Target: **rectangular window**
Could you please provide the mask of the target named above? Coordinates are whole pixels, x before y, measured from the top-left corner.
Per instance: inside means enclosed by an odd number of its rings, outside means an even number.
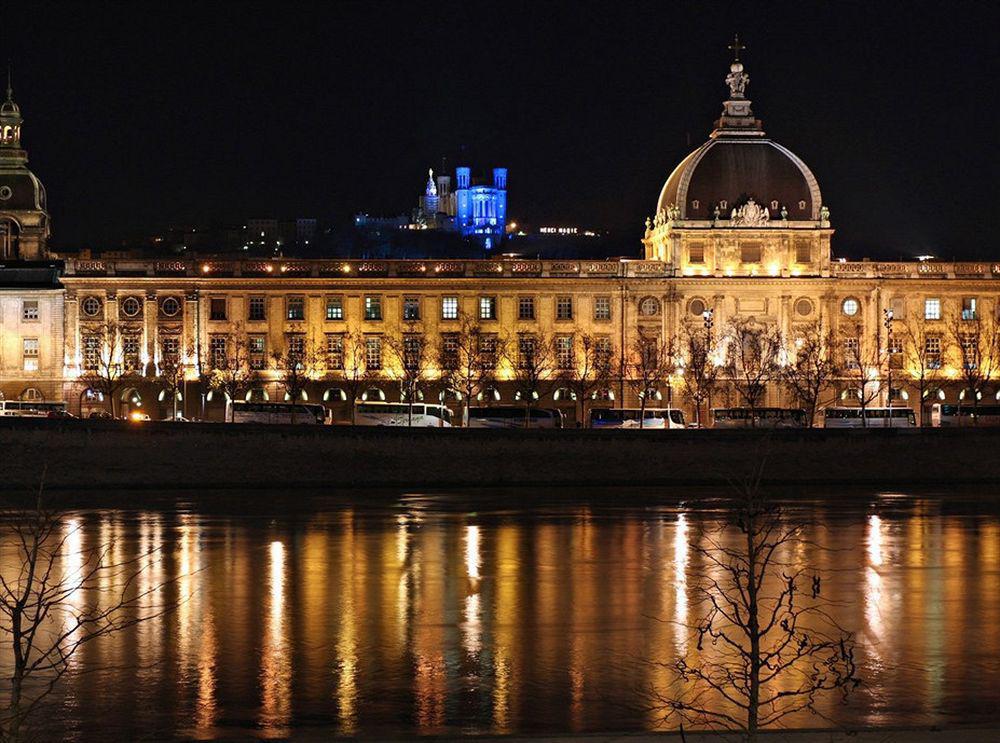
[[[89,370],[94,370],[98,368],[100,360],[101,340],[101,336],[94,334],[91,334],[82,336],[83,356],[83,368]]]
[[[806,241],[797,241],[795,245],[796,255],[796,262],[802,264],[812,263],[812,247],[810,243]]]
[[[459,339],[458,334],[452,333],[442,334],[442,346],[441,344],[442,354],[441,361],[443,366],[447,369],[455,370],[459,362]]]
[[[941,319],[941,301],[937,298],[927,298],[925,301],[925,307],[924,314],[926,320],[937,320]]]
[[[613,349],[610,338],[606,337],[598,337],[595,342],[595,360],[601,363],[609,363],[613,353]]]
[[[903,338],[898,335],[890,335],[888,341],[889,364],[891,368],[898,369],[903,368]]]
[[[518,338],[518,366],[523,369],[531,367],[534,362],[536,347],[536,340],[534,336],[521,334]]]
[[[122,344],[123,366],[126,371],[136,371],[140,369],[140,339],[139,335],[130,334],[122,336]]]
[[[22,321],[30,322],[39,320],[39,305],[37,300],[24,300],[22,304]]]
[[[906,308],[905,303],[905,298],[901,297],[893,297],[890,302],[890,306],[894,319],[903,320],[905,317],[905,312]]]
[[[963,368],[968,369],[975,369],[978,367],[979,355],[979,340],[977,334],[973,333],[959,333],[959,339]]]
[[[704,263],[704,244],[696,243],[688,246],[688,263],[695,263],[699,264]]]
[[[403,301],[403,321],[420,321],[420,299],[417,297],[405,297]]]
[[[300,359],[305,356],[305,335],[298,333],[286,335],[287,352],[290,357],[294,357]]]
[[[422,358],[422,340],[421,336],[414,334],[406,334],[403,339],[403,360],[404,369],[410,372],[418,370],[420,366]]]
[[[161,356],[164,361],[173,364],[177,364],[180,360],[180,338],[173,336],[166,336],[161,339]]]
[[[327,365],[329,369],[336,370],[342,370],[344,367],[344,338],[342,334],[326,334],[326,347]]]
[[[479,297],[479,319],[484,320],[497,320],[496,305],[496,297]]]
[[[573,369],[573,337],[568,335],[560,335],[555,338],[556,361],[559,369]]]
[[[561,296],[556,298],[556,320],[561,321],[572,320],[573,314],[573,310],[572,297],[566,296]]]
[[[286,319],[290,321],[299,321],[304,320],[305,298],[300,296],[293,296],[287,298],[286,313]]]
[[[23,338],[23,367],[24,371],[37,371],[39,364],[39,339],[35,338]]]
[[[611,298],[607,296],[599,296],[594,298],[594,321],[611,321]]]
[[[761,259],[761,245],[758,243],[744,243],[740,245],[741,259],[741,263],[760,263]]]
[[[937,369],[941,368],[941,359],[942,341],[940,337],[936,336],[929,336],[925,338],[924,354],[925,352],[925,363],[928,369]]]
[[[265,369],[266,363],[266,336],[262,335],[252,335],[248,337],[248,355],[250,368],[257,371]]]
[[[338,296],[339,297],[328,297],[326,301],[326,312],[325,316],[327,321],[340,321],[344,320],[343,298]]]
[[[479,350],[480,362],[483,369],[492,370],[497,366],[498,358],[498,336],[495,334],[483,334],[479,336]]]
[[[366,296],[364,299],[364,319],[367,321],[382,321],[382,302],[380,296]]]
[[[365,356],[366,368],[371,371],[377,371],[382,369],[382,340],[380,336],[365,336]]]
[[[266,318],[266,298],[263,296],[251,296],[248,301],[248,321],[264,321]]]
[[[533,297],[522,296],[518,298],[518,320],[527,321],[531,321],[535,320],[535,302]]]
[[[441,301],[441,320],[454,320],[458,319],[459,305],[458,297],[454,296],[444,296]]]
[[[227,302],[226,298],[210,298],[210,320],[215,321],[225,321],[227,318]]]
[[[859,363],[860,343],[859,338],[855,337],[844,338],[843,348],[845,365],[849,369],[855,370],[859,368]]]
[[[209,342],[209,361],[213,369],[222,369],[227,366],[228,358],[227,336],[215,335],[210,337]]]
[[[977,299],[974,297],[966,297],[962,299],[962,307],[961,320],[975,320],[977,317]]]

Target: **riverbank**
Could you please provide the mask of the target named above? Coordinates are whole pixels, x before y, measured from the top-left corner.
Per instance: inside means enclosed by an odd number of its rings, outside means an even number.
[[[178,424],[5,418],[0,421],[0,447],[4,460],[4,480],[12,484],[36,484],[43,469],[48,488],[148,488],[165,489],[329,487],[461,487],[479,485],[718,485],[747,475],[765,459],[765,480],[774,484],[881,485],[885,486],[1000,483],[1000,429],[738,430],[633,431],[436,429],[294,426],[203,423]]]

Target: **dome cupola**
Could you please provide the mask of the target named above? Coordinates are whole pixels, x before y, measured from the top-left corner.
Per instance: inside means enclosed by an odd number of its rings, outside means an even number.
[[[804,162],[789,150],[766,136],[761,121],[755,117],[746,94],[750,78],[739,58],[742,47],[737,36],[733,45],[734,57],[725,81],[730,92],[708,141],[685,158],[669,176],[661,191],[657,206],[657,214],[664,213],[668,219],[691,221],[729,222],[729,226],[763,226],[771,220],[817,221],[821,219],[822,200],[817,180]]]

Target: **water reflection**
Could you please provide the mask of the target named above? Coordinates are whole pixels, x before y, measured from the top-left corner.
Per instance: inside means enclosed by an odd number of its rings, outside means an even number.
[[[121,668],[94,692],[95,676],[73,678],[59,691],[60,705],[47,724],[79,730],[79,739],[94,738],[108,725],[126,740],[138,725],[156,731],[154,737],[239,738],[251,727],[264,737],[288,736],[304,725],[340,735],[393,735],[662,729],[660,717],[648,711],[648,688],[667,690],[673,679],[663,663],[694,650],[687,627],[698,615],[694,586],[711,569],[691,545],[735,537],[717,531],[717,513],[690,507],[664,510],[625,506],[494,513],[343,508],[263,519],[182,514],[105,512],[80,514],[63,521],[62,579],[78,580],[89,550],[108,540],[114,559],[141,558],[140,592],[166,584],[177,610],[159,617],[152,604],[137,609],[153,618],[79,656],[75,662]],[[1000,521],[995,500],[961,516],[945,515],[938,500],[895,498],[860,502],[850,508],[809,505],[820,528],[812,536],[835,552],[808,547],[781,557],[831,570],[823,589],[838,606],[838,621],[858,633],[865,686],[846,708],[831,700],[822,710],[837,723],[892,725],[992,719],[1000,678]],[[95,598],[78,590],[69,596],[76,608]],[[815,725],[805,714],[791,724]]]

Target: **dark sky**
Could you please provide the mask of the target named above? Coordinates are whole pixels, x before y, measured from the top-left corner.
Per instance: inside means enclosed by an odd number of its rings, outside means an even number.
[[[48,188],[56,246],[99,245],[173,224],[301,216],[343,221],[356,211],[395,214],[412,208],[431,166],[465,160],[475,168],[509,167],[510,216],[523,222],[574,223],[639,234],[667,175],[684,155],[704,140],[721,108],[732,33],[741,33],[754,108],[769,134],[801,156],[815,172],[836,228],[835,253],[854,257],[929,252],[945,256],[1000,258],[1000,190],[997,186],[1000,106],[1000,14],[995,3],[694,3],[536,2],[253,4],[4,3],[0,47],[15,66],[15,95],[26,117],[25,138],[33,168]]]

